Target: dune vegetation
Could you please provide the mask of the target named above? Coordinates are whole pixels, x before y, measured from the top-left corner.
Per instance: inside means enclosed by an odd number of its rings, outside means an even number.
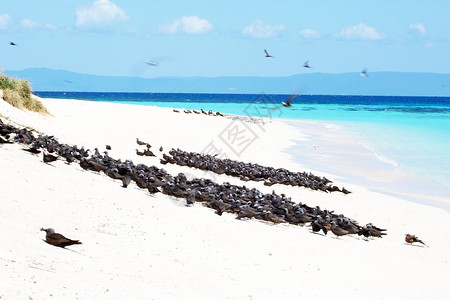
[[[32,96],[32,90],[29,82],[23,79],[12,78],[1,73],[0,70],[0,88],[3,92],[3,98],[6,102],[15,107],[24,110],[28,110],[36,112],[43,114],[50,114],[45,107],[37,98]]]

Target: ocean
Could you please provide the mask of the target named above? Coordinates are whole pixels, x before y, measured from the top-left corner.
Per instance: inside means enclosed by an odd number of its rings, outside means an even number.
[[[318,121],[333,124],[357,138],[370,151],[384,163],[396,169],[413,174],[418,178],[422,178],[435,193],[437,185],[439,197],[447,199],[450,208],[450,97],[349,96],[341,95],[299,95],[293,99],[289,108],[281,107],[280,103],[287,100],[291,95],[245,94],[211,94],[167,93],[114,93],[80,92],[55,92],[39,91],[38,95],[48,98],[70,99],[158,106],[219,112],[256,117],[268,117],[285,119]]]

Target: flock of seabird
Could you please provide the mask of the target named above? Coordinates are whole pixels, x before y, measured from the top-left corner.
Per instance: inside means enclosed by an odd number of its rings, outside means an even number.
[[[367,68],[364,68],[360,73],[361,76],[364,77],[368,77],[367,70]],[[309,63],[308,59],[303,65],[304,68],[310,69],[312,68]],[[275,58],[274,56],[270,55],[266,49],[264,49],[265,57],[268,58]]]
[[[292,172],[286,169],[282,168],[265,167],[255,163],[246,163],[228,159],[222,159],[212,155],[184,151],[179,149],[173,149],[169,151],[169,155],[163,154],[162,164],[168,163],[191,167],[213,172],[217,174],[225,174],[229,176],[238,177],[244,181],[264,181],[264,185],[269,186],[276,184],[280,184],[303,187],[328,192],[342,192],[346,194],[351,193],[344,188],[340,189],[336,186],[331,185],[332,181],[324,177],[316,176],[310,173],[302,172]]]
[[[199,110],[201,111],[195,110],[184,109],[183,112],[186,114],[192,114],[190,113],[198,114],[202,114],[212,116],[225,116],[222,113],[218,112],[214,112],[211,110],[210,110],[207,112],[202,109]],[[180,110],[174,109],[173,108],[173,112],[178,113],[180,113]]]
[[[191,205],[197,202],[215,210],[219,216],[225,212],[237,214],[236,219],[257,219],[273,223],[285,223],[310,227],[314,233],[321,232],[326,235],[330,231],[337,237],[344,235],[357,235],[367,237],[381,237],[386,234],[386,229],[382,229],[370,223],[362,227],[354,219],[323,209],[318,206],[312,207],[300,202],[296,203],[289,197],[284,194],[270,193],[263,193],[257,189],[234,185],[226,182],[222,184],[215,183],[209,179],[199,178],[188,180],[183,172],[173,176],[163,169],[155,166],[148,166],[144,164],[135,164],[130,160],[123,161],[110,157],[106,150],[102,153],[95,149],[93,154],[89,154],[90,150],[60,143],[52,136],[42,135],[35,137],[34,133],[26,128],[18,128],[12,125],[5,124],[0,120],[0,133],[3,143],[18,143],[28,145],[24,150],[34,155],[42,153],[44,162],[49,163],[58,159],[65,160],[67,164],[77,163],[86,171],[102,172],[111,178],[120,180],[124,189],[133,181],[140,189],[145,189],[152,194],[160,192],[166,195],[184,199],[187,205]],[[305,175],[305,179],[310,180],[312,186],[329,186],[330,181],[325,178],[320,178],[311,174],[293,173],[283,169],[273,169],[252,164],[230,161],[225,173],[243,176],[252,176],[266,180],[272,176],[276,178]],[[46,231],[46,241],[50,244],[61,247],[81,243],[76,240],[71,240],[49,228],[40,230]],[[213,157],[193,154],[198,165],[206,164],[213,164]],[[169,153],[174,157],[184,157],[179,155],[190,154],[184,151],[172,149]],[[407,235],[405,239],[408,243],[423,242],[413,235]],[[137,139],[138,145],[150,149],[151,145]],[[234,168],[240,168],[241,173],[237,172]],[[254,174],[250,175],[250,170],[255,170]],[[170,156],[163,155],[164,159]],[[221,164],[224,161],[215,161]]]

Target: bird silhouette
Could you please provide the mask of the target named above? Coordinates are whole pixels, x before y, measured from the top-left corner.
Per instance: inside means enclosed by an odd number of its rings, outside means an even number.
[[[264,49],[265,55],[265,57],[270,57],[274,58],[275,57],[271,55],[266,51],[268,50]]]
[[[306,61],[303,66],[303,67],[308,68],[313,68],[309,65],[308,61]]]
[[[364,77],[368,77],[367,70],[365,67],[360,73],[361,76]]]
[[[282,105],[285,107],[291,107],[291,103],[295,98],[299,96],[298,94],[294,94],[290,96],[289,97],[285,102],[282,102]]]
[[[321,229],[326,236],[328,231],[327,231],[326,227],[321,224],[320,224],[318,220],[314,220],[316,221],[311,222],[310,226],[312,227],[312,231],[315,232],[320,232]]]
[[[17,46],[17,44],[11,41],[10,40],[9,45],[13,46]]]
[[[147,60],[146,63],[147,65],[155,67],[159,66],[159,63],[157,62]]]

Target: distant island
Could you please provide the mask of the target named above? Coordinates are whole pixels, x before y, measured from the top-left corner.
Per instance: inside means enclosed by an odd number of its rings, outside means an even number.
[[[336,74],[320,73],[300,74],[282,77],[166,77],[150,78],[119,76],[102,76],[78,73],[62,70],[54,70],[46,68],[30,68],[23,70],[4,70],[4,74],[28,80],[31,84],[34,91],[62,91],[85,92],[148,92],[171,93],[216,93],[239,94],[253,94],[263,92],[273,94],[286,94],[299,93],[315,95],[363,95],[386,96],[450,96],[450,74],[432,73],[390,72],[375,72],[369,73],[369,77],[363,77],[356,73],[348,73]]]

